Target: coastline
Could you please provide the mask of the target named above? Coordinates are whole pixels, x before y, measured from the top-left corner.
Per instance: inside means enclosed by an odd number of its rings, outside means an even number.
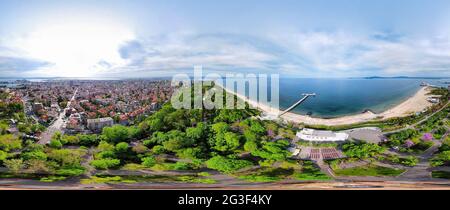
[[[281,116],[280,118],[286,121],[297,123],[302,123],[310,125],[339,126],[366,122],[377,119],[378,120],[383,120],[398,117],[404,117],[426,109],[432,105],[427,99],[432,88],[430,87],[422,87],[412,96],[401,103],[378,114],[368,111],[363,113],[327,119],[308,116],[289,112]],[[229,93],[233,94],[245,101],[254,108],[261,110],[265,115],[274,117],[281,113],[280,109],[273,108],[267,105],[255,102],[250,100],[246,97],[228,90],[221,86],[217,85]]]

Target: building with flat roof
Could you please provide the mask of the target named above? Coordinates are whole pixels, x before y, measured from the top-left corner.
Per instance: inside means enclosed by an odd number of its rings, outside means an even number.
[[[89,130],[98,131],[102,130],[104,127],[111,126],[114,124],[114,120],[110,117],[104,117],[106,118],[88,119],[87,122],[87,127]]]
[[[347,133],[318,130],[304,128],[301,132],[297,132],[296,136],[302,140],[306,141],[321,142],[330,142],[345,141],[347,140],[349,136]]]

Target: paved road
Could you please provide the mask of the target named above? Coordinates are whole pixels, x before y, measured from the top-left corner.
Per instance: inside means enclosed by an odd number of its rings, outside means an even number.
[[[418,156],[419,160],[419,163],[415,166],[411,168],[404,173],[400,176],[398,177],[401,178],[415,180],[426,180],[431,179],[431,167],[429,161],[429,159],[433,157],[434,153],[436,153],[439,149],[439,148],[442,144],[442,139],[444,139],[445,138],[447,134],[441,138],[441,140],[433,140],[434,145],[428,149]]]
[[[72,97],[68,103],[67,104],[66,108],[60,113],[58,117],[47,129],[43,134],[42,132],[41,138],[38,142],[38,144],[47,144],[51,139],[55,132],[60,131],[62,131],[62,126],[64,125],[64,121],[63,119],[66,113],[66,109],[69,108],[72,102],[75,98],[78,91],[78,89],[76,89]]]

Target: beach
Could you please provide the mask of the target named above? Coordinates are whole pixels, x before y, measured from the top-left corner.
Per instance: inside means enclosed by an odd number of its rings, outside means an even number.
[[[427,99],[431,95],[428,95],[432,88],[430,87],[422,87],[411,97],[399,104],[381,113],[375,113],[368,111],[358,114],[326,119],[313,117],[289,112],[279,117],[289,122],[300,123],[311,125],[316,125],[335,126],[361,123],[373,120],[381,120],[398,117],[404,117],[426,109],[432,105]],[[265,116],[269,116],[268,119],[277,117],[282,111],[264,104],[248,100],[245,96],[231,92],[231,93],[237,95],[241,99],[247,101],[252,107],[263,111]],[[230,91],[224,89],[228,92]]]

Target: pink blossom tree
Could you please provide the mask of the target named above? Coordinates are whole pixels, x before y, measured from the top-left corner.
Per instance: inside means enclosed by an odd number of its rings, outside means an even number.
[[[430,133],[426,133],[422,136],[422,140],[425,141],[431,141],[433,139],[433,135]]]
[[[409,148],[415,145],[415,144],[411,139],[410,141],[409,139],[405,141],[404,146],[407,148]]]

